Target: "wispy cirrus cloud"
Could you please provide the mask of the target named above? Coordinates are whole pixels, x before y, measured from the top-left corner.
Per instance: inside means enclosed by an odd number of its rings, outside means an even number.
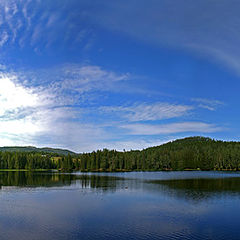
[[[117,74],[111,71],[107,71],[102,69],[98,66],[84,66],[72,65],[68,65],[62,68],[62,78],[65,78],[64,79],[61,83],[61,87],[65,89],[70,89],[78,91],[80,93],[90,91],[95,89],[100,90],[105,90],[105,91],[109,90],[109,88],[113,87],[113,84],[117,82],[124,81],[129,79],[129,74]]]
[[[137,103],[131,106],[126,106],[128,107],[121,106],[101,107],[100,110],[104,112],[115,114],[132,122],[135,121],[150,121],[166,119],[174,118],[183,116],[188,114],[191,109],[192,111],[193,107],[194,106],[172,104],[168,103],[162,103],[156,102],[158,103],[149,104],[143,103],[137,104]]]
[[[185,133],[189,132],[202,133],[209,133],[221,131],[224,129],[214,124],[210,124],[202,122],[178,122],[180,123],[160,124],[156,125],[148,124],[128,124],[120,126],[122,128],[127,130],[129,135],[161,135],[177,133]]]
[[[0,47],[2,47],[7,41],[9,37],[8,33],[5,31],[3,31],[0,37],[1,37],[0,42]]]
[[[37,86],[44,94],[50,100],[55,104],[59,106],[67,106],[76,104],[78,106],[85,102],[89,102],[93,99],[97,99],[101,96],[101,92],[121,91],[120,86],[128,81],[132,76],[128,73],[118,73],[108,70],[104,69],[99,66],[93,65],[69,64],[65,64],[49,69],[40,69],[37,71],[32,71],[20,70],[19,75],[26,86]]]
[[[194,102],[198,103],[198,107],[208,109],[206,110],[214,111],[219,107],[223,105],[224,105],[224,103],[218,100],[211,99],[199,98],[192,98],[191,100]]]
[[[2,0],[0,3],[0,47],[4,47],[7,44],[11,46],[21,47],[22,48],[31,46],[35,51],[38,49],[43,49],[60,43],[61,44],[69,43],[70,46],[73,43],[78,44],[84,40],[86,40],[85,45],[88,44],[88,40],[91,39],[91,30],[83,25],[81,30],[79,30],[80,24],[79,20],[77,23],[72,19],[80,19],[85,17],[82,14],[83,10],[81,8],[75,9],[71,9],[72,3],[74,6],[74,1],[66,2],[64,4],[60,4],[56,1],[44,1],[40,0],[36,1],[30,0],[23,1],[13,0]],[[64,31],[64,37],[61,36]]]

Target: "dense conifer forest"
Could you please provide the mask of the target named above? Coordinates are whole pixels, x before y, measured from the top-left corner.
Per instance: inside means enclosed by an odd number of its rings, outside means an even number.
[[[181,139],[158,146],[145,149],[140,151],[136,150],[120,152],[106,149],[95,151],[91,153],[73,154],[64,155],[53,152],[44,152],[34,151],[30,152],[22,151],[0,151],[0,169],[24,169],[28,170],[45,169],[57,169],[63,171],[77,170],[86,171],[147,171],[170,170],[188,170],[192,169],[205,170],[240,170],[240,142],[231,142],[217,141],[209,138],[201,137],[189,137],[187,138]]]

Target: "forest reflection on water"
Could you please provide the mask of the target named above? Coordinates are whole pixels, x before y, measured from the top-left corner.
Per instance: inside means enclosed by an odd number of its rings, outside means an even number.
[[[100,174],[95,173],[87,174],[82,173],[78,174],[51,172],[39,172],[17,171],[4,171],[0,173],[0,189],[7,187],[32,188],[44,187],[48,188],[59,187],[71,187],[77,189],[90,189],[105,192],[114,192],[123,189],[160,193],[189,200],[199,201],[220,195],[224,195],[228,194],[233,195],[240,195],[240,177],[237,176],[231,177],[231,174],[227,177],[216,176],[207,178],[206,175],[194,178],[189,178],[157,179],[149,180],[146,173],[146,178],[142,177],[142,174],[138,179],[137,175],[133,178],[127,178],[125,173],[124,176],[116,174],[111,175],[102,173]]]
[[[148,182],[154,184],[154,189],[157,190],[157,189],[170,195],[174,195],[176,197],[183,198],[189,200],[200,201],[219,196],[230,195],[240,195],[240,178],[198,178],[196,179],[186,179],[160,180],[150,181]]]
[[[19,187],[23,188],[29,187],[27,188],[47,187],[45,188],[57,187],[72,186],[76,188],[87,188],[111,190],[117,189],[117,180],[125,180],[122,178],[105,176],[91,175],[77,175],[69,173],[45,172],[39,172],[17,171],[5,171],[0,173],[0,187]]]

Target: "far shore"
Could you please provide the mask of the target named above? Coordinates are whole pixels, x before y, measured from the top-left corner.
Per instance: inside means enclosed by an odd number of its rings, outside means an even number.
[[[113,171],[107,170],[94,170],[90,171],[72,170],[53,169],[0,169],[0,172],[5,172],[3,171],[12,172],[47,172],[51,171],[51,172],[70,173],[76,172],[87,173],[116,173],[123,172],[121,173],[134,172],[175,172],[186,171],[184,172],[191,171],[205,171],[224,172],[239,172],[240,170],[240,169],[218,169],[202,170],[198,168],[196,169],[191,169],[175,170],[171,169],[153,170],[133,170],[133,171],[122,169],[124,170],[117,170]]]

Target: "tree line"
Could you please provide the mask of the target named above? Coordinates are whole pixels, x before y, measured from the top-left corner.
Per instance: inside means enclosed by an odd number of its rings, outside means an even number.
[[[181,139],[161,145],[162,146],[153,147],[142,150],[135,150],[119,152],[119,151],[106,149],[95,151],[91,153],[61,155],[48,153],[37,153],[33,152],[29,153],[23,152],[0,152],[0,169],[26,169],[30,170],[37,169],[56,169],[64,171],[74,170],[89,171],[147,171],[170,170],[185,170],[189,169],[210,170],[240,170],[240,142],[231,142],[217,141],[213,139],[202,137],[188,137],[190,138]]]

